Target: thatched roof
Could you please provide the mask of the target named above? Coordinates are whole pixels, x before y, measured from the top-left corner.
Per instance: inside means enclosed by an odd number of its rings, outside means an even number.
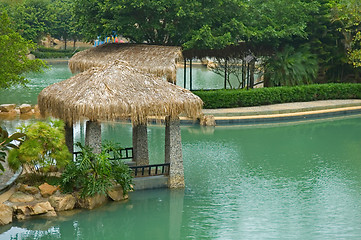
[[[131,119],[134,125],[145,123],[148,115],[157,117],[166,116],[177,117],[180,113],[184,113],[191,117],[195,118],[200,115],[203,102],[200,98],[189,91],[166,81],[151,74],[146,74],[130,66],[126,63],[121,61],[116,61],[103,67],[93,68],[78,74],[66,80],[51,85],[42,90],[38,97],[38,104],[42,115],[48,115],[62,119],[69,123],[73,123],[81,119],[88,119],[92,121],[99,120],[106,120]]]
[[[140,70],[154,74],[160,77],[166,76],[167,80],[174,83],[176,80],[176,66],[177,62],[182,60],[182,56],[181,47],[138,44],[114,43],[108,43],[82,51],[74,55],[69,61],[69,68],[74,73],[84,71],[93,67],[98,67],[103,66],[115,60],[120,60],[128,62],[132,66]]]

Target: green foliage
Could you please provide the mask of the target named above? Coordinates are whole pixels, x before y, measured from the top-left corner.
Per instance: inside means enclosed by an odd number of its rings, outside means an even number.
[[[260,88],[248,90],[223,90],[201,91],[194,91],[194,93],[200,97],[204,102],[204,108],[212,109],[221,108],[246,107],[281,103],[313,101],[320,100],[343,99],[361,99],[361,84],[321,84],[305,85],[290,87],[282,87]]]
[[[70,58],[76,53],[84,49],[71,50],[48,48],[42,47],[38,47],[38,49],[32,52],[36,57],[37,58],[45,59],[54,58]]]
[[[50,123],[44,122],[38,122],[23,126],[18,129],[27,135],[27,139],[23,143],[18,149],[14,149],[9,152],[8,160],[9,166],[16,171],[20,166],[24,164],[34,172],[40,173],[40,171],[46,173],[55,167],[59,167],[61,168],[65,166],[71,158],[71,155],[68,150],[65,143],[64,128],[64,124],[60,121],[51,121]]]
[[[17,149],[20,147],[14,142],[18,142],[20,146],[20,144],[25,140],[23,139],[27,136],[23,133],[15,133],[9,136],[9,134],[7,130],[1,127],[0,128],[0,170],[4,171],[4,168],[1,162],[5,162],[7,154],[8,151],[12,149]]]
[[[272,86],[291,86],[312,83],[315,78],[316,78],[318,70],[318,65],[316,55],[310,53],[309,46],[307,45],[300,48],[296,50],[291,46],[287,45],[282,52],[277,53],[265,61],[265,82],[267,87]]]
[[[83,32],[88,40],[94,39],[97,35],[109,35],[115,31],[134,42],[141,43],[145,42],[153,44],[182,46],[187,49],[193,48],[204,49],[219,49],[231,44],[236,44],[241,41],[266,42],[277,47],[282,39],[290,39],[294,36],[307,37],[305,29],[310,20],[309,15],[317,10],[315,1],[289,0],[271,0],[267,1],[261,0],[211,0],[207,1],[195,0],[119,0],[111,1],[95,0],[91,1],[85,0],[75,0],[74,4],[75,16],[83,28]]]
[[[94,154],[89,146],[83,146],[79,143],[76,145],[81,148],[81,152],[76,159],[67,165],[62,175],[62,180],[61,187],[64,192],[72,192],[75,190],[80,190],[82,197],[91,196],[95,194],[101,194],[106,195],[108,190],[112,188],[114,183],[120,184],[122,186],[124,196],[131,188],[132,178],[130,174],[130,168],[119,160],[110,160],[109,150],[113,150],[115,146],[107,144],[102,150],[101,154]]]
[[[361,4],[359,0],[341,0],[337,1],[331,1],[332,11],[332,21],[339,23],[341,25],[338,29],[343,35],[343,43],[345,48],[348,52],[349,61],[353,66],[357,67],[361,66],[361,53],[360,55],[361,48],[361,44],[360,39],[361,29],[360,25],[361,21]]]
[[[61,178],[57,176],[39,175],[41,174],[33,173],[27,173],[19,176],[19,178],[15,181],[18,183],[22,183],[27,185],[34,186],[38,187],[39,186],[45,182],[51,185],[56,186],[60,185],[61,183]]]
[[[33,71],[41,71],[42,67],[46,67],[45,63],[40,60],[29,60],[26,55],[28,54],[31,49],[35,48],[34,44],[30,42],[25,40],[16,32],[10,27],[10,22],[6,12],[0,12],[0,60],[1,64],[0,73],[0,88],[8,88],[12,86],[19,84],[24,85],[29,82],[22,74]]]
[[[41,39],[47,35],[50,34],[51,30],[54,26],[55,18],[55,13],[50,0],[24,0],[21,4],[13,5],[10,9],[10,15],[14,23],[15,27],[22,37],[28,40],[30,40],[36,43],[40,42]]]

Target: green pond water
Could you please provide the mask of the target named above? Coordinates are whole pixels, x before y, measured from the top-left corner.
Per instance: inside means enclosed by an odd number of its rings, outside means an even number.
[[[37,104],[37,96],[43,88],[51,84],[67,79],[72,76],[66,61],[49,61],[49,68],[45,69],[43,73],[31,73],[26,75],[26,78],[30,80],[30,83],[25,87],[18,86],[5,90],[0,90],[0,104],[7,104],[14,103],[18,105],[20,104],[27,103],[33,105]],[[219,89],[224,87],[224,80],[222,76],[216,74],[204,67],[195,65],[192,70],[192,89]],[[177,85],[184,87],[184,68],[179,68],[177,72]],[[187,73],[186,88],[189,89],[190,83],[189,68],[187,68]],[[235,77],[230,79],[232,85],[238,87],[238,82]]]
[[[277,124],[250,126],[218,126],[214,129],[197,126],[182,126],[182,140],[186,188],[182,190],[172,190],[166,189],[132,192],[128,201],[120,203],[111,203],[91,211],[73,211],[62,213],[58,218],[44,219],[40,218],[29,221],[16,221],[12,224],[0,228],[0,239],[250,239],[361,239],[361,115],[352,117],[283,124]],[[0,92],[0,103],[36,103],[37,95],[46,85],[69,78],[71,74],[64,63],[57,64],[53,63],[53,67],[42,74],[29,75],[31,82],[28,89],[18,88]],[[118,142],[124,147],[131,146],[131,125],[124,123],[103,123],[102,128],[102,138]],[[150,125],[148,132],[151,163],[162,163],[164,159],[164,125]],[[6,127],[11,133],[20,124],[33,121],[32,120],[0,121],[0,125]],[[85,128],[83,123],[75,126],[75,141],[83,141]],[[203,86],[208,86],[212,81],[204,80]],[[183,81],[177,83],[182,86]]]
[[[132,192],[128,201],[121,203],[112,203],[91,211],[67,212],[54,219],[40,219],[18,222],[0,228],[0,239],[361,239],[361,115],[352,117],[283,124],[248,126],[219,126],[213,129],[196,126],[181,126],[186,188],[182,190],[174,190],[164,189]],[[151,125],[148,130],[151,162],[162,162],[164,158],[164,127],[159,125]],[[131,124],[107,124],[103,126],[103,139],[115,140],[126,147],[131,143]],[[11,130],[23,121],[1,122]],[[84,129],[79,124],[75,132],[76,138],[81,141]]]

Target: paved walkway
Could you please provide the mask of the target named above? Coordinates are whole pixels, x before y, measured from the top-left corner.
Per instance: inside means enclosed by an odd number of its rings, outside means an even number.
[[[307,118],[316,118],[329,117],[338,115],[355,114],[361,113],[361,99],[350,99],[348,100],[331,100],[307,102],[287,103],[262,106],[234,108],[214,109],[204,109],[203,112],[206,115],[214,115],[217,125],[237,123],[241,124],[286,121],[303,120]]]

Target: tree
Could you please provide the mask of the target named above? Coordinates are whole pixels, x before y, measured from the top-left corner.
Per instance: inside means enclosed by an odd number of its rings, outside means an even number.
[[[50,0],[24,0],[22,4],[13,5],[11,8],[11,17],[14,22],[15,27],[17,31],[21,34],[21,36],[28,40],[31,40],[36,43],[41,42],[42,38],[50,34],[51,30],[54,26],[55,18],[54,10],[51,6]]]
[[[339,0],[333,2],[332,15],[332,20],[340,24],[341,25],[338,30],[342,33],[343,37],[343,43],[346,50],[347,50],[349,61],[354,67],[361,67],[361,2],[358,0]]]
[[[56,38],[63,39],[64,41],[64,48],[67,49],[67,42],[69,38],[73,35],[73,28],[72,24],[74,23],[72,20],[72,0],[54,0],[52,3],[52,9],[54,9],[55,13],[55,21],[53,25],[54,27],[50,29],[51,35]]]
[[[42,67],[45,67],[45,63],[39,59],[33,60],[28,59],[26,55],[30,52],[30,50],[35,48],[34,44],[24,39],[16,32],[10,27],[10,22],[8,16],[6,12],[2,12],[0,15],[0,60],[1,64],[0,73],[0,88],[8,88],[12,86],[20,84],[25,85],[28,81],[22,74],[32,71],[41,71]]]
[[[273,56],[267,59],[264,64],[265,72],[264,78],[266,87],[278,86],[292,86],[297,85],[308,84],[313,82],[317,75],[318,69],[317,59],[316,55],[311,53],[308,45],[302,46],[301,48],[297,49],[291,46],[287,45],[282,51],[278,52]]]

